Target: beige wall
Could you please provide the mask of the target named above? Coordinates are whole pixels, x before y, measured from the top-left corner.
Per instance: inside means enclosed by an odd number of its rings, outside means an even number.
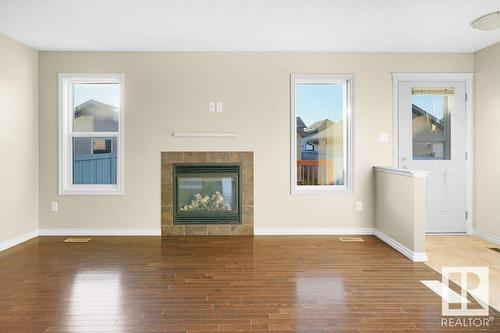
[[[38,52],[0,34],[0,110],[1,114],[0,127],[0,200],[1,204],[0,213],[0,242],[24,235],[38,228],[38,83],[37,79],[38,71]]]
[[[474,181],[475,185],[474,214],[475,230],[500,239],[500,212],[498,202],[498,191],[500,187],[500,149],[498,145],[500,128],[500,42],[474,54],[475,82],[475,106],[474,110],[475,118],[474,162],[475,174]]]
[[[404,171],[404,175],[383,171],[377,170],[375,172],[375,228],[386,235],[397,241],[411,251],[421,253],[426,251],[425,242],[426,218],[426,178],[421,176],[415,176],[409,171]]]
[[[160,228],[160,152],[174,150],[246,150],[255,152],[255,224],[256,228],[271,227],[373,227],[373,191],[372,166],[392,164],[392,146],[378,144],[378,132],[392,133],[392,87],[391,72],[470,72],[473,68],[472,54],[347,54],[311,53],[126,53],[40,52],[40,228]],[[57,193],[57,76],[58,72],[117,72],[125,74],[125,196],[92,197],[72,196],[59,197]],[[290,73],[352,73],[356,75],[354,87],[354,124],[355,130],[354,155],[354,191],[350,194],[326,195],[290,195]],[[173,138],[172,131],[235,131],[236,138]],[[224,103],[224,113],[207,113],[208,101],[220,101]],[[48,207],[51,200],[60,201],[60,212],[50,213]],[[364,200],[364,212],[355,212],[355,200]]]

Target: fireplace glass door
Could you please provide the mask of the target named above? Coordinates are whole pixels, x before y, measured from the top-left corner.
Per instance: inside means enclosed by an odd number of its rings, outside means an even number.
[[[240,209],[239,178],[239,165],[174,165],[175,172],[174,201],[175,205],[174,218],[174,224],[199,224],[212,223],[216,224],[233,223],[239,223]]]

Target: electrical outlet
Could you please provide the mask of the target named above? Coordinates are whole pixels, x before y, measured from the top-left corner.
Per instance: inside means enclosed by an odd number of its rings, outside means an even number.
[[[222,112],[223,110],[223,106],[222,102],[216,102],[216,112]]]
[[[379,143],[383,144],[384,143],[388,143],[389,139],[389,137],[388,133],[379,133]]]
[[[51,212],[57,212],[58,210],[58,202],[51,202],[50,208]]]
[[[362,212],[364,208],[363,205],[363,201],[357,201],[356,204],[356,209],[358,212]]]
[[[216,103],[214,102],[209,102],[208,105],[208,111],[211,112],[216,112]]]

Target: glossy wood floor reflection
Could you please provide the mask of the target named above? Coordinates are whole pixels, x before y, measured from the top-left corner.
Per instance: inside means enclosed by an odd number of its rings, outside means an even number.
[[[421,284],[420,280],[440,280],[440,275],[424,264],[411,262],[374,237],[365,236],[366,242],[340,242],[337,237],[295,237],[195,236],[163,239],[155,237],[95,237],[88,243],[63,243],[64,237],[40,237],[0,253],[0,332],[222,332],[453,332],[459,329],[441,328],[441,298]],[[500,314],[491,308],[491,315],[495,320],[487,331],[500,332]],[[468,333],[475,329],[465,328]]]

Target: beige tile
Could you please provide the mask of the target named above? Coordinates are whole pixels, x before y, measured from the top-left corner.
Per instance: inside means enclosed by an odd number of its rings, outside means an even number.
[[[207,153],[205,152],[185,152],[184,155],[184,162],[187,163],[206,163],[207,161]]]
[[[253,152],[240,152],[240,157],[241,163],[248,163],[253,164]]]
[[[182,236],[185,234],[185,230],[184,225],[165,225],[163,226],[162,227],[162,236]]]
[[[252,206],[254,205],[254,201],[253,197],[254,193],[253,188],[253,183],[243,183],[242,185],[241,183],[242,189],[242,205],[247,206]]]
[[[252,225],[254,224],[254,207],[252,206],[242,206],[242,224],[247,225],[249,224]]]
[[[231,235],[253,235],[253,225],[244,225],[238,224],[240,225],[231,225]]]
[[[249,167],[244,165],[242,168],[242,182],[244,183],[253,184],[254,182],[254,176],[253,169]]]
[[[162,163],[161,170],[161,183],[164,184],[172,184],[172,165],[168,163]]]
[[[210,235],[230,235],[231,233],[231,225],[208,225],[207,228],[207,234]]]
[[[207,225],[186,225],[185,228],[185,235],[207,235]]]
[[[184,160],[184,153],[182,152],[162,152],[162,163],[176,163],[183,162]]]
[[[240,152],[231,152],[230,155],[231,162],[239,162],[237,163],[241,162],[241,157]]]
[[[162,184],[161,189],[162,187],[161,196],[161,201],[162,207],[165,207],[172,206],[172,185],[170,184]]]
[[[173,223],[173,215],[172,208],[171,206],[169,207],[162,207],[161,212],[161,224],[162,226],[167,225],[172,225]]]
[[[232,153],[230,152],[208,152],[207,155],[207,161],[213,163],[227,163],[232,162]]]

